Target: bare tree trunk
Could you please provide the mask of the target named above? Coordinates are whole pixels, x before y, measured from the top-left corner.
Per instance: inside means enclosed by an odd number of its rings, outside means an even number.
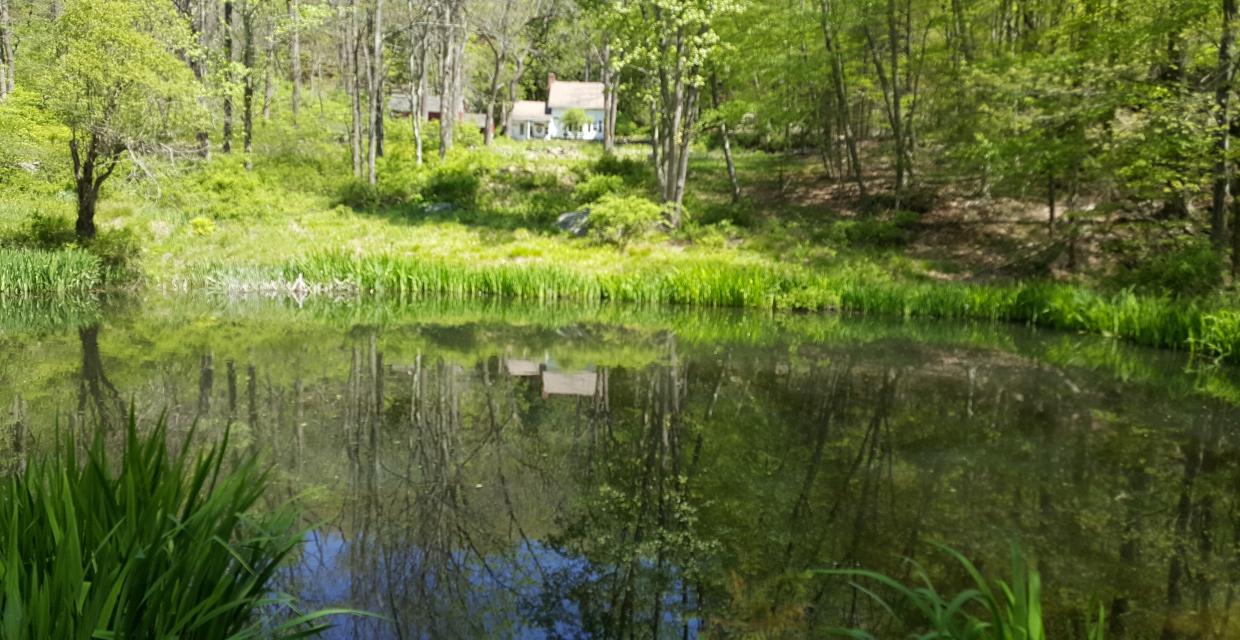
[[[734,205],[740,201],[741,193],[731,146],[729,130],[726,122],[720,121],[720,130],[725,160],[731,188],[731,201]],[[711,82],[712,103],[714,108],[718,109],[720,103],[718,78],[716,74],[712,73]]]
[[[1215,91],[1216,117],[1214,180],[1212,194],[1211,217],[1211,239],[1214,247],[1221,251],[1226,245],[1226,209],[1230,193],[1230,164],[1228,159],[1230,146],[1230,99],[1234,76],[1233,47],[1235,40],[1234,24],[1237,13],[1237,0],[1222,0],[1222,20]]]
[[[610,154],[614,152],[616,143],[615,136],[615,131],[618,95],[618,74],[611,68],[612,56],[610,40],[608,36],[603,45],[601,59],[601,71],[604,94],[604,102],[603,141],[605,154]]]
[[[840,124],[849,158],[850,172],[859,189],[860,195],[863,199],[867,197],[867,191],[864,183],[862,166],[858,151],[857,142],[853,127],[840,51],[837,47],[835,27],[832,22],[831,0],[823,0],[822,9],[821,27],[823,31],[825,47],[831,62],[832,81],[836,104],[839,114]]]
[[[292,83],[291,112],[294,124],[296,124],[299,113],[301,99],[302,75],[300,44],[300,20],[298,0],[288,0],[288,12],[291,24],[290,41],[290,67]]]
[[[266,48],[264,53],[265,59],[262,116],[264,121],[270,120],[271,107],[274,97],[275,88],[274,75],[274,70],[276,62],[275,47],[275,40],[272,25],[268,22],[266,36]]]
[[[12,20],[9,5],[9,0],[0,0],[0,100],[15,90],[15,55],[12,40]]]
[[[245,156],[245,165],[247,170],[252,168],[253,106],[255,87],[254,65],[255,61],[254,32],[254,22],[256,8],[252,6],[247,2],[242,17],[245,40],[243,55],[243,65],[245,69],[245,74],[243,90],[243,148]]]
[[[383,110],[382,100],[383,96],[382,82],[383,78],[382,47],[382,16],[383,0],[375,0],[373,20],[373,53],[371,57],[370,79],[371,93],[371,99],[368,161],[368,182],[372,185],[377,184],[377,167],[376,162],[379,152]]]
[[[454,127],[457,119],[457,105],[460,98],[461,76],[461,61],[464,45],[463,4],[463,0],[448,0],[443,7],[443,24],[444,34],[441,53],[441,69],[442,81],[440,123],[440,159],[445,158],[453,144]]]
[[[349,13],[348,34],[346,38],[347,58],[347,68],[348,84],[351,102],[351,127],[350,131],[351,157],[354,177],[360,179],[362,175],[362,151],[361,146],[362,126],[361,122],[360,69],[358,58],[359,39],[357,20],[357,9],[356,0],[352,0],[349,6]]]
[[[234,6],[232,0],[224,0],[223,8],[224,16],[224,45],[226,61],[226,66],[229,70],[225,74],[226,81],[229,85],[226,89],[223,102],[223,131],[222,152],[231,153],[232,134],[233,122],[232,79],[231,64],[235,60],[234,43]]]
[[[410,89],[410,101],[411,117],[415,148],[416,163],[420,166],[424,161],[422,126],[423,115],[425,111],[424,107],[425,85],[428,51],[425,28],[421,30],[422,42],[414,42],[417,31],[410,29],[411,46],[410,63],[411,74]],[[411,16],[413,4],[411,0],[409,3]]]

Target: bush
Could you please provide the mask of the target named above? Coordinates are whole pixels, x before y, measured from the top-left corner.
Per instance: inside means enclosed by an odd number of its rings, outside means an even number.
[[[14,234],[5,239],[5,246],[47,250],[56,249],[74,243],[77,239],[72,220],[63,217],[35,211]]]
[[[825,236],[834,241],[842,240],[851,245],[860,247],[887,248],[902,246],[908,242],[911,228],[916,222],[918,218],[917,214],[909,212],[899,212],[887,220],[875,219],[845,220],[835,223]]]
[[[605,196],[621,192],[625,186],[623,178],[615,175],[592,175],[583,182],[579,183],[574,189],[573,195],[575,200],[582,204],[588,204],[597,201]]]
[[[1168,294],[1178,297],[1197,297],[1213,292],[1223,284],[1224,267],[1222,259],[1205,240],[1195,240],[1188,246],[1156,253],[1135,266],[1123,268],[1111,278],[1111,285],[1118,288],[1129,288],[1139,292],[1161,295]]]
[[[171,455],[162,422],[149,437],[140,437],[131,416],[119,461],[110,454],[102,427],[84,459],[78,459],[77,444],[65,437],[56,456],[33,461],[24,473],[6,481],[0,501],[0,555],[0,582],[7,586],[0,594],[6,637],[52,638],[135,637],[221,638],[228,637],[295,637],[313,631],[291,621],[271,629],[259,615],[281,601],[272,596],[273,579],[281,561],[297,548],[296,514],[287,508],[273,515],[254,513],[269,481],[253,454],[226,465],[227,432],[220,444],[195,455],[199,448],[183,442],[179,454]]]
[[[594,163],[593,170],[594,174],[617,176],[623,178],[626,184],[634,185],[643,182],[649,174],[650,167],[643,160],[632,158],[623,158],[613,154],[605,154]]]
[[[608,243],[623,247],[633,240],[648,236],[663,220],[663,211],[659,205],[641,197],[608,195],[604,197],[591,207],[589,219],[589,236],[598,241]]]

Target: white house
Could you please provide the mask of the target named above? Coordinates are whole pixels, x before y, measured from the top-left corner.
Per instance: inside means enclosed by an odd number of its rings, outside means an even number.
[[[515,139],[555,139],[602,140],[605,108],[603,83],[558,81],[552,73],[549,77],[549,93],[547,102],[522,101],[515,104],[509,120],[509,135]],[[586,117],[586,124],[578,130],[568,131],[563,122],[564,115],[573,108],[582,111]]]
[[[509,118],[508,135],[515,140],[546,139],[550,137],[549,133],[551,121],[551,117],[547,112],[546,103],[541,101],[518,101],[514,105]]]

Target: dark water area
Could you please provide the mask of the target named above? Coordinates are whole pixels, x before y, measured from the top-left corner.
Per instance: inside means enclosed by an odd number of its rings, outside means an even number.
[[[173,433],[221,434],[227,424],[239,446],[258,451],[275,469],[271,506],[297,500],[307,511],[306,545],[280,581],[309,608],[344,606],[369,610],[382,617],[340,619],[327,638],[632,638],[825,637],[832,626],[865,625],[878,637],[904,637],[902,628],[846,580],[814,570],[858,566],[909,579],[914,559],[951,594],[968,585],[967,577],[935,544],[956,547],[994,577],[1005,577],[1010,543],[1018,540],[1041,570],[1050,638],[1083,638],[1086,615],[1105,609],[1111,638],[1240,638],[1236,597],[1240,579],[1240,378],[1234,370],[1205,367],[1185,354],[1132,348],[1102,338],[1033,331],[1024,327],[869,321],[823,316],[461,303],[398,304],[196,298],[155,298],[65,313],[50,322],[12,305],[0,312],[0,449],[10,464],[51,439],[56,428],[80,432],[121,421],[131,405],[145,423],[165,414]]]

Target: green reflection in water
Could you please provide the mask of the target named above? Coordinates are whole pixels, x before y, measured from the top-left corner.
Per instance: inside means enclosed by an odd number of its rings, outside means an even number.
[[[1138,349],[1101,339],[990,325],[882,323],[815,315],[778,315],[656,308],[544,306],[472,303],[396,304],[246,299],[157,298],[102,306],[87,315],[35,326],[7,320],[0,342],[0,406],[10,408],[5,446],[13,457],[44,439],[58,419],[73,429],[93,418],[112,421],[131,400],[146,418],[165,412],[173,429],[237,427],[245,446],[259,448],[278,469],[280,490],[267,497],[273,505],[298,496],[309,506],[318,539],[341,541],[330,579],[343,587],[315,592],[306,568],[317,556],[308,548],[289,586],[383,612],[392,619],[352,631],[379,636],[484,637],[566,626],[605,637],[646,637],[702,630],[717,636],[801,637],[838,624],[878,624],[881,637],[898,634],[889,619],[837,578],[808,575],[807,568],[860,566],[905,576],[901,556],[917,557],[949,585],[966,581],[928,542],[952,544],[986,567],[1002,568],[1013,536],[1040,560],[1053,638],[1079,637],[1085,608],[1100,599],[1111,613],[1113,637],[1222,637],[1239,632],[1231,620],[1240,557],[1240,465],[1232,436],[1240,417],[1233,370],[1189,368],[1187,355]],[[520,557],[535,591],[482,589],[478,572],[501,573]],[[555,559],[590,571],[555,571]]]

